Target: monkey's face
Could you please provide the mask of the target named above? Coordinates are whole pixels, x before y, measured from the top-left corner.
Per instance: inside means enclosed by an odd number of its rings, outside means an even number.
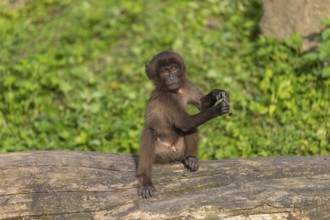
[[[154,57],[146,66],[146,72],[149,79],[153,81],[157,89],[168,91],[176,91],[180,88],[182,83],[186,80],[185,77],[186,77],[184,61],[180,55],[174,52],[170,51],[163,51]]]
[[[181,79],[180,81],[181,75],[180,69],[177,64],[173,63],[172,64],[164,66],[163,65],[160,69],[159,67],[159,77],[163,86],[169,90],[171,91],[175,90],[174,91],[179,89],[181,85]]]

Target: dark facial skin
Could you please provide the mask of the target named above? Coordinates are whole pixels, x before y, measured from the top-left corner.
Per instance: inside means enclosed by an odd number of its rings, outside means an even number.
[[[198,151],[198,143],[199,139],[198,134],[197,127],[212,119],[229,112],[228,94],[224,90],[214,89],[205,96],[203,96],[199,89],[186,78],[186,73],[184,61],[180,55],[171,51],[164,51],[155,56],[146,66],[146,73],[149,79],[153,81],[155,88],[147,104],[145,112],[145,122],[141,137],[139,163],[136,176],[138,177],[140,185],[139,194],[142,198],[150,198],[153,194],[154,186],[151,180],[151,172],[153,163],[170,163],[176,161],[181,161],[187,169],[193,172],[197,170],[199,166],[197,157]],[[194,115],[189,115],[186,108],[188,104],[195,106],[201,111]],[[216,105],[216,102],[220,99],[224,100]]]
[[[161,67],[159,71],[159,75],[162,80],[162,83],[167,87],[169,91],[174,91],[179,89],[181,83],[179,77],[178,78],[179,72],[179,68],[177,64],[171,64],[169,65],[168,65]]]

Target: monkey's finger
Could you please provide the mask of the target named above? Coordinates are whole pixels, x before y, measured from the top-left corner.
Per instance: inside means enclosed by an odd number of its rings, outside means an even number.
[[[227,93],[226,91],[218,89],[214,89],[212,92],[212,95],[215,99],[217,101],[221,99],[223,99],[228,96],[226,95]]]
[[[218,89],[214,90],[213,95],[216,99],[217,101],[221,99],[222,97],[222,90],[216,90]]]
[[[143,193],[144,195],[143,191],[144,193],[144,187],[141,187],[138,192],[138,195],[143,197]]]
[[[189,167],[190,171],[193,171],[194,162],[190,160],[189,163]]]
[[[184,160],[184,164],[186,168],[190,170],[190,166],[189,162],[190,162],[189,158],[187,158]]]
[[[196,162],[195,161],[191,161],[190,165],[190,169],[192,172],[196,170]]]
[[[151,197],[152,197],[154,189],[155,188],[151,186],[147,186],[145,187],[141,187],[139,191],[139,194],[142,198],[147,199]]]
[[[147,199],[151,197],[152,195],[152,194],[148,189],[144,189],[146,190],[143,190],[141,196],[143,197],[141,198]]]
[[[192,173],[193,172],[197,170],[199,165],[198,166],[198,162],[196,161],[192,164],[191,169]]]
[[[193,157],[187,157],[189,158],[185,159],[185,164],[188,169],[189,169],[189,171],[193,172],[197,170],[199,165],[198,166],[198,162],[197,158]]]
[[[221,107],[229,107],[229,102],[227,101],[222,101],[220,104]]]

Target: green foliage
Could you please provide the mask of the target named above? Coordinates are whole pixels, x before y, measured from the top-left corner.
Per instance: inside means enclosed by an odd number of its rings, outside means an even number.
[[[204,159],[280,155],[313,155],[329,153],[330,79],[330,29],[325,29],[320,36],[320,47],[314,51],[306,54],[300,54],[301,39],[298,34],[281,43],[274,39],[267,39],[259,35],[258,25],[262,12],[260,0],[188,1],[118,1],[32,0],[19,10],[12,11],[3,6],[0,7],[0,146],[1,152],[37,150],[88,150],[110,152],[138,153],[140,131],[143,126],[143,111],[152,86],[144,74],[144,64],[154,55],[162,50],[171,49],[179,52],[185,58],[190,78],[205,92],[214,88],[226,89],[231,95],[233,117],[223,116],[201,127],[200,157]]]

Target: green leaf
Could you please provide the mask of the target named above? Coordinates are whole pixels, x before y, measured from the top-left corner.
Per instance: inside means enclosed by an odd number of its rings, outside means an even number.
[[[330,28],[328,28],[324,30],[321,35],[323,41],[324,40],[330,39]]]
[[[325,67],[322,71],[322,77],[325,78],[330,78],[330,67]]]

